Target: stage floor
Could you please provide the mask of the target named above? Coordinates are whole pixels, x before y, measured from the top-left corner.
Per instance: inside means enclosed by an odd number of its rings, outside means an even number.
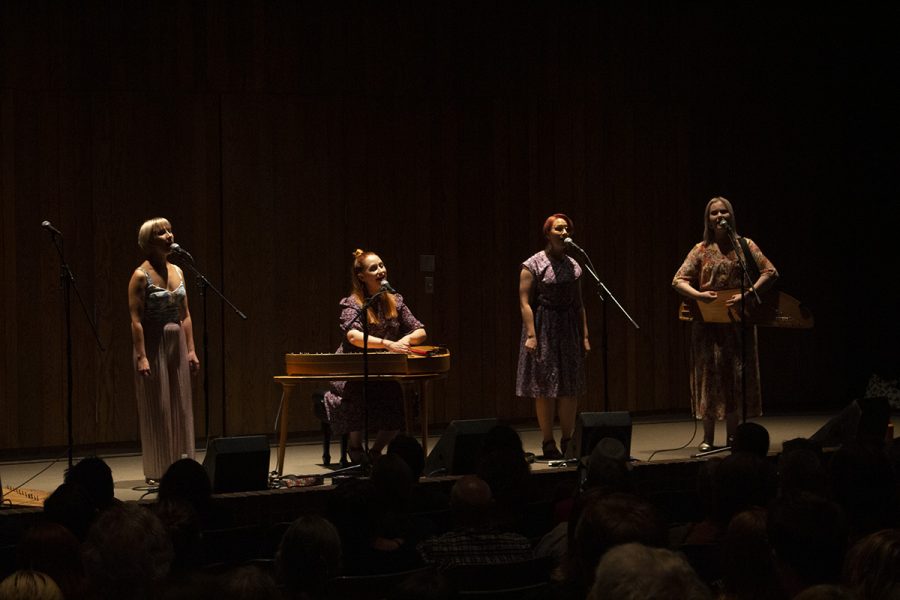
[[[696,453],[702,437],[701,423],[685,418],[678,419],[652,418],[635,418],[633,425],[631,454],[637,461],[685,459]],[[39,460],[20,462],[0,462],[0,476],[5,494],[10,487],[23,487],[36,505],[62,482],[67,461],[64,456],[56,461]],[[769,415],[754,420],[769,430],[771,442],[770,452],[780,453],[783,441],[799,437],[810,437],[835,414]],[[140,454],[133,453],[102,455],[112,469],[116,497],[122,500],[137,500],[149,496],[142,471]],[[289,444],[286,450],[284,474],[303,475],[329,475],[333,470],[321,464],[322,447],[320,442],[312,441]],[[536,428],[518,428],[527,451],[540,453],[541,434]],[[725,439],[724,423],[718,423],[716,441],[720,443]],[[339,461],[339,446],[332,443],[332,462]],[[276,462],[276,448],[272,447],[270,468],[274,471]],[[429,448],[433,448],[440,435],[429,436]],[[534,470],[549,469],[548,465],[537,462],[533,465]],[[202,463],[204,452],[198,451],[196,459]],[[900,421],[900,417],[893,416],[895,427]]]

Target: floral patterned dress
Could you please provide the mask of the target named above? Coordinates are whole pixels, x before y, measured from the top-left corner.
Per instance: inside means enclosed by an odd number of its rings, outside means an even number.
[[[516,387],[517,396],[528,398],[543,397],[552,398],[582,395],[585,389],[584,357],[579,280],[582,274],[581,266],[572,258],[565,256],[561,259],[551,258],[544,250],[525,260],[521,267],[529,270],[534,278],[532,290],[532,306],[537,347],[535,352],[526,352],[525,345],[527,333],[524,324],[521,331]]]
[[[366,413],[363,401],[363,381],[334,381],[325,396],[325,408],[334,433],[341,434],[363,430],[366,422]],[[402,389],[396,381],[370,381],[366,397],[368,405],[368,430],[372,432],[383,430],[397,430],[402,428],[404,418]],[[369,325],[369,336],[395,341],[424,326],[411,312],[400,294],[395,294],[397,317],[385,320],[380,304],[375,303],[378,323]],[[340,330],[345,339],[335,353],[362,353],[362,349],[352,345],[345,337],[350,329],[362,330],[361,321],[363,317],[359,312],[360,304],[351,296],[341,299]]]
[[[742,409],[742,326],[738,323],[704,323],[694,322],[691,326],[691,357],[693,367],[691,373],[692,407],[697,419],[707,418],[724,419],[726,414]],[[723,255],[715,244],[701,242],[694,246],[675,275],[673,282],[685,281],[700,291],[713,291],[741,288],[742,269],[733,250]],[[756,327],[747,327],[746,354],[747,359],[746,378],[746,418],[762,415]],[[745,239],[761,274],[777,274],[776,269],[751,239]]]

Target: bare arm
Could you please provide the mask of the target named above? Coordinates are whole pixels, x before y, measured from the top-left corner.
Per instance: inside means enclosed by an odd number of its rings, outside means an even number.
[[[185,337],[187,349],[187,356],[191,371],[195,372],[199,370],[200,364],[195,351],[191,316],[189,310],[187,295],[185,291],[185,295],[181,307],[181,324]],[[179,268],[178,272],[183,281],[183,273]]]
[[[673,288],[680,294],[690,299],[702,302],[711,302],[717,298],[717,293],[714,291],[704,291],[702,292],[693,287],[688,281],[681,279],[676,279],[673,283]]]
[[[534,351],[537,347],[537,343],[534,322],[534,315],[530,303],[531,290],[534,283],[534,275],[527,269],[523,268],[520,273],[519,298],[522,321],[526,331],[526,338],[525,345],[526,351]]]
[[[367,342],[368,349],[384,349],[390,352],[400,353],[404,353],[408,352],[410,346],[420,344],[426,340],[427,336],[425,329],[419,328],[408,334],[399,340],[393,341],[383,338],[369,335]],[[363,348],[363,335],[362,331],[352,329],[347,332],[347,339],[354,347]]]
[[[150,376],[149,362],[146,355],[144,333],[141,320],[144,312],[144,302],[146,287],[146,277],[142,271],[136,269],[130,280],[128,288],[129,310],[131,318],[131,330],[134,350],[137,356],[135,366],[138,373],[143,376]]]
[[[578,290],[580,310],[580,315],[582,323],[583,343],[584,351],[589,353],[591,349],[590,345],[586,310],[583,303],[581,282],[579,279]]]

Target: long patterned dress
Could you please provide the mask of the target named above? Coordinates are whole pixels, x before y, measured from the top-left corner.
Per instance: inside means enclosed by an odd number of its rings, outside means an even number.
[[[146,478],[159,480],[171,464],[184,456],[195,458],[195,446],[190,369],[185,335],[180,322],[180,308],[186,295],[182,271],[178,270],[182,280],[177,288],[171,291],[153,284],[149,273],[141,268],[147,279],[142,324],[146,351],[151,375],[143,376],[135,371],[135,386],[140,429],[144,474]],[[137,360],[136,351],[132,359]]]
[[[363,403],[363,381],[334,381],[325,396],[326,411],[334,433],[341,434],[363,430],[366,423],[365,407]],[[396,381],[370,381],[366,398],[368,405],[368,430],[373,432],[381,430],[391,431],[401,429],[404,421],[402,388]],[[397,318],[384,319],[380,303],[375,304],[378,323],[369,325],[369,336],[395,341],[424,326],[411,312],[400,294],[395,294]],[[359,314],[359,302],[351,296],[341,299],[340,330],[344,340],[335,353],[362,353],[362,349],[355,346],[346,340],[346,334],[350,329],[362,330],[361,320],[366,316]]]
[[[540,397],[553,398],[581,395],[585,390],[584,357],[579,280],[582,274],[581,266],[571,257],[565,256],[561,259],[551,258],[544,250],[525,260],[521,267],[529,270],[534,278],[532,286],[532,306],[537,347],[535,352],[526,352],[525,345],[527,333],[524,323],[521,331],[519,358],[517,368],[516,395],[520,397],[531,398]]]
[[[691,347],[693,368],[691,372],[692,408],[697,419],[714,418],[722,421],[726,414],[742,410],[742,351],[741,347],[742,327],[739,323],[718,324],[693,322],[691,326]],[[742,270],[733,250],[723,256],[717,245],[701,242],[694,246],[675,275],[673,282],[685,281],[700,291],[740,289]],[[746,327],[747,334],[746,355],[747,359],[746,378],[746,418],[762,415],[756,326]],[[761,274],[777,274],[776,269],[751,239],[745,238]]]

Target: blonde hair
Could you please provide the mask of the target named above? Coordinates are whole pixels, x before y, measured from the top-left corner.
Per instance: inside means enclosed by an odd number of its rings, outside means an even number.
[[[736,236],[738,235],[736,225],[736,220],[732,204],[724,197],[719,196],[711,199],[707,204],[704,213],[704,230],[703,239],[705,245],[712,244],[715,240],[714,228],[709,224],[709,216],[712,204],[716,202],[722,202],[725,207],[728,211],[730,216],[728,220]]]
[[[161,217],[157,217],[144,222],[139,229],[138,238],[138,244],[141,250],[146,252],[149,246],[150,240],[152,236],[159,226],[163,226],[167,228],[171,228],[170,222],[166,219]]]
[[[51,577],[41,572],[30,570],[20,570],[11,574],[0,583],[0,598],[12,600],[65,600],[59,587]]]
[[[353,253],[354,259],[352,263],[351,274],[351,290],[350,295],[356,299],[361,307],[365,302],[368,293],[359,277],[363,270],[364,266],[364,261],[368,256],[377,255],[375,252],[356,249]],[[386,319],[396,318],[398,314],[397,311],[396,299],[392,294],[386,293],[380,296],[375,302],[381,306],[382,313]],[[373,303],[367,310],[367,320],[369,324],[375,324],[379,323],[376,310]]]

